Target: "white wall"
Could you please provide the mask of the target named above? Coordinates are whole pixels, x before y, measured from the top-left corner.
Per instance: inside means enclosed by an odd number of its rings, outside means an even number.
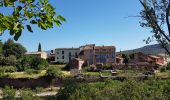
[[[55,62],[60,62],[69,63],[69,51],[71,54],[71,59],[75,58],[76,55],[75,54],[76,52],[78,57],[80,50],[78,49],[56,49],[55,52]],[[64,54],[62,54],[62,51],[64,51]],[[64,59],[62,58],[64,55]]]

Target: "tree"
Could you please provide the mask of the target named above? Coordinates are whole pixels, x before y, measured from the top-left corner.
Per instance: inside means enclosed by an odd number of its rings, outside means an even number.
[[[33,32],[31,25],[36,25],[40,28],[44,30],[51,28],[53,28],[54,24],[53,26],[54,22],[57,26],[60,26],[62,21],[66,21],[65,20],[61,15],[57,15],[55,11],[55,9],[49,2],[49,0],[1,0],[0,2],[0,6],[2,9],[3,7],[5,11],[7,8],[11,10],[13,12],[7,15],[0,13],[0,33],[2,34],[7,30],[9,31],[10,35],[14,36],[14,39],[17,40],[21,36],[23,29],[27,28],[29,32]]]
[[[124,58],[123,63],[128,64],[129,60],[129,59],[128,55],[124,54],[122,54],[122,58]]]
[[[153,33],[152,37],[147,37],[149,38],[145,40],[146,42],[147,43],[151,42],[152,38],[155,38],[158,43],[164,48],[169,55],[170,55],[170,48],[169,50],[168,45],[170,42],[170,24],[169,20],[170,22],[169,16],[170,18],[170,1],[168,0],[139,0],[143,7],[143,9],[140,13],[140,18],[141,16],[142,20],[140,23],[141,28],[142,27],[146,27],[151,29],[151,33]]]
[[[9,39],[4,43],[3,48],[3,54],[6,58],[7,57],[11,55],[13,55],[17,57],[18,58],[22,57],[25,53],[26,51],[25,46],[24,48],[21,44],[17,43],[13,43],[15,42],[11,39]]]
[[[41,49],[41,43],[39,43],[38,48],[38,52],[39,52],[43,51]]]

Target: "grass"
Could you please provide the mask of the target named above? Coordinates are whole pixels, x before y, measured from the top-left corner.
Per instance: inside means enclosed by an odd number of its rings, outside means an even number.
[[[44,76],[46,74],[46,70],[41,70],[43,71],[39,71],[41,72],[37,74],[29,74],[25,72],[17,72],[9,73],[4,73],[8,75],[8,77],[13,78],[38,78]]]

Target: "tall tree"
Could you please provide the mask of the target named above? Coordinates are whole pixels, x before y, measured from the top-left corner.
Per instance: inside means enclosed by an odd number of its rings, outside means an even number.
[[[22,57],[25,53],[26,51],[25,46],[24,48],[21,44],[17,43],[13,43],[15,42],[11,39],[7,39],[9,40],[5,42],[3,46],[3,54],[6,58],[7,57],[11,55],[13,55],[17,57],[18,58]]]
[[[0,8],[2,8],[3,8],[3,10],[1,9],[0,14],[0,31],[1,35],[7,30],[9,31],[10,35],[14,36],[14,39],[17,40],[19,40],[18,39],[22,33],[23,29],[27,28],[29,32],[33,32],[31,25],[36,25],[40,28],[44,30],[51,28],[53,28],[54,24],[53,26],[54,22],[57,26],[60,26],[62,21],[66,21],[65,20],[61,15],[57,15],[56,11],[55,13],[55,9],[49,2],[49,0],[0,0]],[[6,9],[11,10],[12,13],[5,14],[2,12],[6,10]],[[51,2],[57,2],[55,1],[51,0],[53,1]]]
[[[143,9],[140,13],[142,20],[141,22],[140,20],[140,24],[142,27],[146,27],[151,29],[151,33],[153,33],[153,35],[144,41],[146,41],[146,43],[147,43],[151,42],[152,38],[156,39],[156,40],[166,51],[170,56],[170,47],[169,49],[168,44],[170,44],[170,17],[169,19],[170,15],[170,0],[139,0],[141,4],[143,7]]]
[[[38,52],[39,52],[43,51],[41,49],[41,43],[39,43],[38,48]]]

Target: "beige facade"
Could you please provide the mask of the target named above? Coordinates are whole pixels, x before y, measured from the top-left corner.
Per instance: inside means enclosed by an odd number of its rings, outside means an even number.
[[[43,52],[28,52],[24,54],[28,55],[37,56],[43,58],[43,59],[47,59],[47,53],[42,51]]]
[[[93,44],[89,45],[81,46],[80,49],[81,51],[79,55],[79,58],[83,59],[85,61],[90,65],[94,64],[95,65],[99,63],[104,63],[102,64],[109,63],[115,63],[116,61],[116,48],[113,46],[95,46],[95,44]]]

